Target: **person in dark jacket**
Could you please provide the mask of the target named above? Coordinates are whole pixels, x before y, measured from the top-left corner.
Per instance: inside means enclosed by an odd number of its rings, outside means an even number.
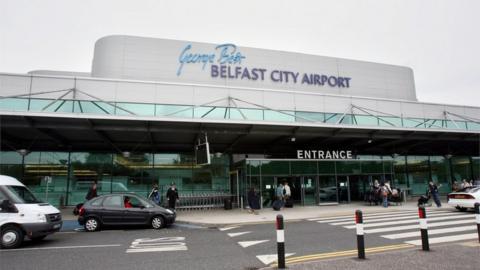
[[[95,180],[94,182],[90,188],[89,189],[87,194],[85,198],[87,201],[92,199],[98,196],[97,191],[97,183]]]
[[[148,198],[154,202],[158,205],[160,204],[160,196],[158,188],[158,184],[154,184],[152,189],[148,196]]]
[[[175,183],[172,183],[170,187],[167,191],[166,198],[167,196],[168,203],[168,207],[172,209],[175,209],[176,202],[179,200],[178,189],[177,191]]]
[[[260,205],[259,198],[258,194],[253,187],[251,187],[247,195],[248,202],[250,207],[250,213],[258,214],[259,213],[254,210],[258,210],[260,209]]]
[[[441,185],[437,187],[437,185],[435,185],[433,181],[430,181],[429,184],[429,191],[437,207],[441,207],[441,202],[439,196],[439,190],[438,190]]]

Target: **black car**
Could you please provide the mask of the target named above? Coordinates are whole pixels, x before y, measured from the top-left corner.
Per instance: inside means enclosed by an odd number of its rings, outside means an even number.
[[[164,208],[157,205],[155,203],[135,194],[125,193],[117,193],[100,196],[88,201],[80,208],[78,220],[79,224],[84,226],[85,230],[89,232],[96,231],[105,225],[149,225],[155,229],[159,229],[175,222],[176,214],[174,210]]]

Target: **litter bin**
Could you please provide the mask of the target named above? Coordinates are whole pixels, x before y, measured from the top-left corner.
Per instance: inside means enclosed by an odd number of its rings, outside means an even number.
[[[230,197],[228,197],[224,199],[224,209],[227,210],[231,210],[232,208],[232,201]]]

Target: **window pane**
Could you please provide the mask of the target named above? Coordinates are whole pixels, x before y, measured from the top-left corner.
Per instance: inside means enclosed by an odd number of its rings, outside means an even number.
[[[337,123],[340,118],[342,115],[343,114],[333,113],[326,113],[325,116],[325,122],[328,123]]]
[[[335,172],[335,162],[333,161],[318,161],[318,170],[319,174],[334,174]]]
[[[228,119],[228,113],[227,108],[223,107],[196,107],[194,111],[194,117],[197,118],[201,118],[220,119]]]
[[[293,116],[293,112],[285,112],[291,115],[288,115],[280,112],[268,110],[265,110],[264,112],[265,120],[268,121],[272,121],[289,122],[293,122],[295,121],[295,117]]]
[[[359,125],[376,126],[378,125],[378,120],[377,118],[373,116],[363,115],[353,115],[354,119],[353,124]]]
[[[262,175],[268,174],[272,175],[279,174],[290,174],[290,165],[288,161],[262,161],[262,165],[261,172],[262,170]]]
[[[381,116],[379,120],[379,125],[382,126],[392,127],[393,126],[398,127],[402,127],[402,122],[401,118],[397,117],[389,117]]]
[[[317,162],[315,161],[292,161],[291,164],[291,168],[292,172],[290,173],[299,175],[306,174],[310,174],[308,175],[315,174],[316,176],[317,172]]]
[[[472,122],[467,122],[467,126],[469,130],[480,130],[480,123]]]
[[[12,98],[0,98],[0,110],[17,111],[27,111],[28,105],[28,99]]]
[[[241,108],[240,110],[246,118],[246,120],[263,120],[263,110],[255,109],[247,109]],[[230,112],[229,110],[230,115],[230,119],[235,119],[242,120],[244,119],[242,115],[237,108],[230,108]]]
[[[417,195],[422,195],[426,193],[429,176],[429,165],[428,156],[407,156],[408,173],[409,185],[411,189],[411,193]]]
[[[425,128],[425,121],[424,119],[414,118],[404,118],[403,121],[403,125],[404,127],[415,128]]]
[[[76,113],[101,114],[113,114],[114,112],[114,107],[111,105],[103,102],[89,101],[81,101],[79,102],[75,102],[75,108],[74,108]]]
[[[313,121],[320,122],[324,122],[325,118],[325,116],[323,113],[311,112],[295,112],[296,118],[296,120],[294,121],[301,122],[309,122]]]
[[[445,157],[441,156],[431,156],[430,159],[431,173],[432,179],[435,183],[443,185],[438,189],[442,193],[446,193],[451,192],[451,183],[450,185],[451,179],[449,161]]]
[[[470,161],[468,157],[453,157],[451,158],[452,168],[452,172],[454,180],[458,181],[462,181],[463,179],[470,180],[471,180],[471,176]]]
[[[356,161],[337,161],[336,163],[337,173],[340,174],[345,174],[350,173],[355,174],[359,174],[361,173],[361,169],[360,162]]]
[[[115,109],[115,113],[118,115],[133,115],[126,111],[125,110],[127,110],[141,116],[154,116],[155,114],[155,105],[153,104],[146,104],[126,103],[116,103],[117,107]]]
[[[156,116],[175,117],[193,118],[193,107],[191,106],[170,105],[169,105],[156,105]]]
[[[73,110],[73,103],[72,101],[60,100],[53,102],[55,100],[41,99],[31,99],[30,106],[30,111],[45,112],[62,112],[71,113]]]

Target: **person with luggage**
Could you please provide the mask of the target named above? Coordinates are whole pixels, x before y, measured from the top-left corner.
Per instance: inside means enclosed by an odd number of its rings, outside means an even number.
[[[154,202],[155,204],[159,205],[160,203],[160,197],[158,188],[158,184],[154,184],[152,189],[148,196],[148,198]]]
[[[382,199],[382,203],[383,207],[387,208],[388,206],[388,198],[389,190],[388,186],[384,183],[381,183],[380,186],[380,194]]]
[[[281,210],[282,207],[283,209],[284,203],[284,187],[282,183],[278,183],[278,185],[275,191],[275,201],[274,201],[272,206],[275,211],[277,211]]]
[[[250,207],[249,213],[253,213],[253,214],[257,215],[259,214],[258,211],[260,209],[259,197],[257,192],[255,191],[254,187],[251,187],[247,195],[248,203]],[[257,211],[255,211],[256,209]]]
[[[428,188],[431,195],[437,207],[441,207],[442,206],[441,203],[439,196],[439,191],[438,189],[442,186],[440,185],[438,186],[432,181],[429,182],[429,186]]]
[[[168,207],[175,210],[176,202],[180,200],[179,199],[178,191],[177,191],[175,183],[172,182],[170,187],[167,191],[166,198],[167,196],[168,203]]]
[[[284,196],[284,202],[285,207],[289,207],[289,208],[293,207],[293,204],[291,196],[291,190],[290,186],[289,186],[287,181],[285,181],[284,184],[284,192],[283,190]]]

